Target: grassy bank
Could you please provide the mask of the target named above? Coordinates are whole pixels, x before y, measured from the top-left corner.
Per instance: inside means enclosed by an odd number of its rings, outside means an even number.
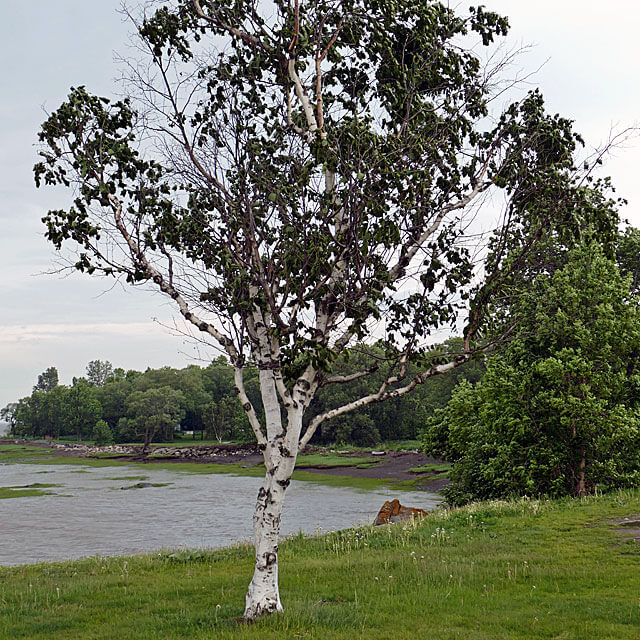
[[[616,532],[613,520],[640,513],[640,491],[579,500],[551,502],[528,500],[477,504],[464,509],[434,513],[418,523],[344,531],[317,538],[294,537],[281,544],[281,587],[285,613],[250,625],[237,624],[252,566],[252,550],[242,547],[207,553],[189,551],[0,569],[0,638],[57,639],[141,639],[208,638],[241,640],[262,638],[373,639],[519,639],[532,638],[637,640],[640,636],[640,545]]]

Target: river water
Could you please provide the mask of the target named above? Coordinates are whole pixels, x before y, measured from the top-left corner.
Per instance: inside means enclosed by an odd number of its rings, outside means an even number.
[[[23,486],[35,483],[52,483],[59,486],[46,489],[55,495],[0,499],[0,566],[69,559],[97,555],[117,555],[178,548],[199,549],[221,547],[251,538],[253,506],[262,479],[224,474],[196,474],[131,466],[105,467],[6,464],[0,466],[0,486]],[[311,482],[292,481],[287,493],[282,523],[282,534],[326,532],[372,522],[384,501],[395,497],[408,506],[431,509],[439,502],[439,495],[425,492],[405,492],[382,489],[369,491],[325,486]],[[141,481],[167,486],[123,490]]]

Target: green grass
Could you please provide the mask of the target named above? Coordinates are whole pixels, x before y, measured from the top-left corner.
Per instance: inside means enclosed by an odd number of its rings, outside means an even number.
[[[419,477],[415,483],[416,485],[423,486],[428,486],[425,483],[425,479],[429,481],[439,480],[448,478],[452,465],[449,463],[428,463],[418,467],[411,468],[407,471],[414,474],[419,474]]]
[[[40,448],[31,446],[15,445],[0,445],[0,463],[13,461],[26,460],[37,458],[50,457],[51,455],[51,450],[47,448]]]
[[[427,463],[427,464],[409,469],[409,472],[414,473],[439,473],[451,471],[450,470],[452,466],[450,463],[442,462],[444,463]]]
[[[229,640],[295,639],[438,640],[523,640],[527,639],[598,640],[637,640],[640,636],[640,545],[620,538],[612,529],[611,519],[640,513],[640,492],[629,491],[596,498],[553,502],[530,500],[483,503],[457,510],[435,512],[420,522],[389,527],[353,529],[310,539],[299,535],[282,543],[280,554],[281,595],[286,612],[248,625],[237,623],[253,563],[253,551],[243,545],[215,552],[181,550],[127,558],[94,558],[73,562],[0,569],[0,638],[39,640],[93,640],[118,638],[124,640],[171,640],[179,638]]]
[[[0,487],[0,499],[18,498],[25,497],[34,497],[48,495],[52,495],[53,492],[44,490],[46,489],[59,486],[58,484],[42,483],[34,483],[26,486],[14,486]]]
[[[359,468],[365,468],[368,466],[374,466],[380,462],[380,458],[364,457],[358,457],[347,455],[342,455],[335,453],[321,453],[319,454],[302,454],[297,457],[296,464],[297,468],[313,467],[322,468],[329,468],[345,466],[356,466]]]
[[[385,441],[380,445],[373,448],[377,448],[389,451],[418,450],[418,451],[422,450],[422,444],[420,440],[414,439],[409,440],[399,440]]]

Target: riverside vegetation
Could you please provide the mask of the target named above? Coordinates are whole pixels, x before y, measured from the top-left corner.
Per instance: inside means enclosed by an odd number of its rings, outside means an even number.
[[[240,442],[256,440],[235,392],[233,367],[221,356],[205,368],[193,365],[180,370],[169,367],[142,372],[114,367],[107,361],[94,360],[89,362],[84,377],[74,377],[71,385],[60,385],[56,367],[52,366],[39,375],[31,395],[10,403],[0,410],[0,417],[9,423],[13,435],[20,437],[93,439],[103,444],[141,441],[171,441],[177,430],[193,432],[194,439],[216,442],[231,440]],[[456,384],[463,379],[475,384],[482,376],[484,365],[480,362],[468,362],[445,376],[432,378],[418,388],[412,396],[399,398],[396,402],[370,405],[350,418],[339,416],[327,422],[315,435],[313,444],[339,442],[368,447],[385,440],[415,438],[434,410],[445,406]],[[368,378],[345,383],[337,390],[322,389],[314,400],[310,418],[376,390],[384,381],[383,371],[377,371]],[[379,346],[364,349],[357,345],[336,364],[339,374],[351,375],[363,367],[374,368],[377,359],[384,358],[384,348]],[[256,367],[247,367],[244,383],[247,393],[260,417],[264,417]],[[434,354],[444,350],[457,350],[462,340],[453,338],[433,349]],[[408,374],[416,374],[417,367],[411,366]]]
[[[640,546],[623,534],[617,521],[640,514],[640,491],[620,490],[604,496],[590,496],[579,499],[494,501],[437,511],[420,520],[398,525],[353,529],[310,538],[299,535],[284,541],[280,548],[284,612],[247,624],[238,621],[246,579],[254,560],[252,547],[243,545],[212,552],[167,551],[134,557],[94,558],[79,561],[0,569],[0,637],[39,640],[121,639],[132,640],[290,638],[340,639],[344,638],[395,639],[426,637],[436,640],[542,638],[636,640],[640,626],[640,592],[637,581]]]

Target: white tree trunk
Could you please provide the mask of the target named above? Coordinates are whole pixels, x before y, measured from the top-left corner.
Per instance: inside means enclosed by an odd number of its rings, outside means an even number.
[[[264,452],[266,472],[264,482],[258,494],[253,520],[254,528],[255,564],[254,574],[247,592],[244,619],[252,620],[262,615],[282,611],[278,581],[278,544],[282,511],[286,489],[289,485],[295,465],[302,421],[302,410],[289,408],[286,430],[283,428],[273,372],[261,372],[261,388],[267,426],[267,441]]]
[[[253,520],[254,526],[255,563],[254,574],[247,591],[244,618],[250,621],[264,614],[282,611],[282,605],[280,600],[278,580],[278,544],[280,525],[285,493],[295,466],[295,451],[290,455],[283,456],[278,452],[279,461],[273,472],[267,471],[263,485],[259,491]]]
[[[254,619],[264,614],[282,611],[282,606],[279,595],[278,576],[278,542],[285,487],[278,485],[273,476],[267,472],[264,483],[259,492],[254,517],[255,568],[253,577],[247,591],[244,618],[248,620]]]

